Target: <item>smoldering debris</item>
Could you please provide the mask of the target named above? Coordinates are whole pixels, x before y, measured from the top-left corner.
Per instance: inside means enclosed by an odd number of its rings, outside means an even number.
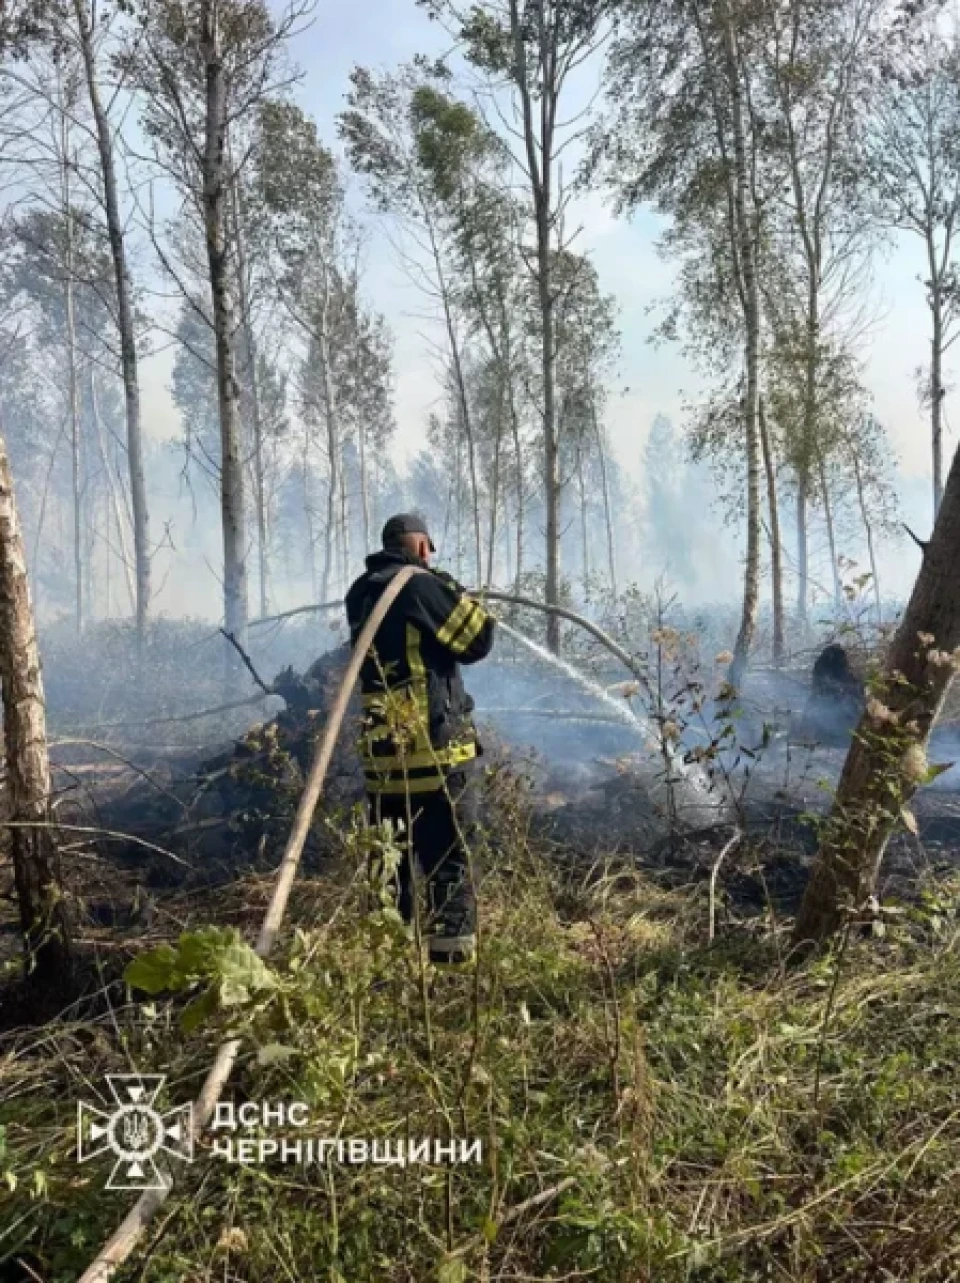
[[[706,698],[696,718],[683,708],[658,722],[671,749],[664,754],[659,733],[636,723],[640,683],[593,663],[587,680],[505,647],[502,654],[466,673],[487,763],[526,777],[540,827],[571,839],[577,849],[628,849],[643,859],[672,835],[724,829],[734,822],[757,833],[772,826],[795,833],[797,849],[809,850],[812,830],[802,828],[801,816],[826,810],[842,765],[850,728],[819,727],[812,666],[787,672],[756,669],[736,699]],[[348,659],[346,644],[327,651],[301,672],[294,661],[317,640],[308,629],[285,652],[280,670],[265,667],[275,650],[254,651],[258,671],[277,674],[268,685],[282,708],[271,715],[266,702],[190,724],[192,740],[181,748],[133,741],[129,731],[101,732],[100,745],[71,741],[54,749],[62,819],[94,819],[107,830],[132,835],[128,847],[111,840],[110,852],[146,867],[145,877],[158,882],[229,877],[242,865],[271,867],[298,801],[318,727],[323,724]],[[337,744],[323,805],[333,823],[364,796],[362,772],[355,748],[360,710],[355,696]],[[960,800],[952,795],[960,767],[939,779],[916,808],[922,824],[934,824],[938,840],[960,846]],[[960,761],[960,735],[949,739],[937,732],[930,760]],[[321,822],[312,836],[307,859],[320,858],[330,837]],[[678,762],[696,767],[697,789],[684,794],[687,779],[674,769]],[[201,690],[222,700],[224,688],[209,679]],[[168,850],[175,860],[150,851],[150,845]],[[181,709],[192,690],[179,691]],[[170,732],[154,727],[153,740]]]

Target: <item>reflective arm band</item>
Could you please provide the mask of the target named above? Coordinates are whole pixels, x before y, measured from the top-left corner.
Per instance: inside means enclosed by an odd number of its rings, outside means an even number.
[[[452,647],[454,640],[469,618],[475,604],[469,598],[464,597],[451,612],[443,626],[439,629],[436,635],[438,642],[445,646]]]
[[[488,617],[482,607],[469,598],[464,598],[453,611],[445,624],[437,634],[437,640],[458,655],[465,653],[481,631]]]

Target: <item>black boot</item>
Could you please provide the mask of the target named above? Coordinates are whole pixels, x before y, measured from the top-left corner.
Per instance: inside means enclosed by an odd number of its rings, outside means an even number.
[[[447,861],[428,881],[428,898],[430,914],[429,931],[427,939],[429,960],[435,965],[453,965],[469,963],[474,960],[476,948],[475,923],[475,902],[467,871],[454,862]]]

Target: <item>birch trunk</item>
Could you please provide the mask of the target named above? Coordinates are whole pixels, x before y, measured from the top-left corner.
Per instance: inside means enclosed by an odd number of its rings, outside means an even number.
[[[735,221],[743,289],[746,386],[743,405],[747,483],[747,541],[741,623],[728,676],[732,685],[737,686],[742,682],[756,630],[759,601],[760,543],[760,444],[758,426],[760,332],[759,279],[757,269],[757,238],[747,211],[750,192],[747,157],[747,145],[740,58],[730,12],[725,2],[721,7],[720,21],[730,105],[734,161],[734,193]]]
[[[244,341],[250,402],[250,414],[253,439],[253,484],[257,531],[259,597],[261,618],[269,613],[269,525],[267,512],[262,411],[257,360],[257,348],[251,317],[245,247],[245,219],[239,181],[231,183],[234,209],[233,228],[236,242],[238,298]]]
[[[84,624],[84,561],[83,557],[81,451],[81,414],[75,319],[75,292],[73,274],[72,231],[72,216],[67,208],[66,219],[68,251],[64,288],[64,297],[68,352],[68,395],[70,408],[71,440],[71,470],[73,529],[72,534],[75,586],[75,625],[77,634],[82,635]]]
[[[595,404],[591,401],[591,412],[598,453],[607,542],[608,566],[611,584],[612,595],[615,601],[618,596],[618,587],[616,563],[615,534],[607,470],[605,446]]]
[[[866,536],[878,625],[882,625],[882,603],[872,526],[867,507],[862,475],[859,459],[855,450],[852,457],[860,512]]]
[[[543,489],[545,512],[545,600],[548,605],[560,604],[560,502],[559,447],[555,398],[555,303],[552,280],[553,169],[555,161],[555,136],[559,71],[556,29],[548,26],[544,0],[538,0],[534,8],[538,39],[539,123],[535,120],[533,94],[524,46],[525,13],[521,19],[519,0],[508,0],[514,63],[512,73],[520,95],[525,153],[533,200],[536,237],[536,281],[540,315],[540,348],[542,381]],[[560,618],[550,613],[547,622],[547,647],[556,655],[560,650]]]
[[[809,562],[807,520],[808,487],[806,473],[801,473],[797,479],[796,518],[797,560],[797,612],[798,622],[803,626],[807,625],[808,615],[809,581]]]
[[[112,511],[117,532],[119,554],[122,563],[131,606],[136,607],[137,592],[127,545],[127,533],[116,484],[108,458],[104,438],[102,420],[99,411],[99,401],[97,393],[95,370],[91,364],[90,371],[90,388],[91,406],[94,430],[101,462],[105,475],[110,507]],[[110,553],[108,537],[106,542],[108,563]],[[109,533],[109,520],[106,528]],[[106,614],[110,615],[109,605]]]
[[[221,447],[221,507],[224,553],[224,626],[241,644],[245,644],[248,616],[244,481],[238,384],[236,373],[234,306],[231,291],[226,234],[227,169],[226,164],[227,121],[226,84],[220,44],[219,0],[200,0],[200,48],[205,72],[206,94],[205,139],[203,158],[203,197],[204,225],[215,334]]]
[[[832,934],[853,914],[860,912],[874,893],[880,865],[887,843],[918,784],[923,782],[926,743],[956,671],[953,653],[960,645],[960,581],[955,570],[960,560],[960,452],[956,453],[949,473],[940,510],[908,605],[889,652],[882,680],[854,735],[822,841],[796,923],[795,940],[800,943],[821,941]]]
[[[932,333],[931,342],[931,367],[930,384],[933,490],[933,508],[935,521],[941,504],[943,491],[942,476],[942,418],[944,391],[942,380],[943,336],[943,319],[942,292],[940,283],[935,273],[931,288]]]
[[[7,802],[11,822],[11,845],[16,888],[29,979],[48,992],[63,993],[69,991],[72,973],[72,950],[69,918],[63,893],[58,851],[50,822],[51,779],[47,745],[43,687],[22,535],[4,437],[0,434],[0,689],[2,693]]]
[[[503,420],[505,396],[505,383],[502,363],[498,375],[498,393],[496,417],[496,431],[490,483],[490,522],[488,543],[486,586],[494,585],[495,556],[500,504],[502,445],[503,435]]]
[[[783,598],[782,553],[776,475],[771,442],[762,397],[758,403],[758,419],[766,481],[770,527],[773,620],[773,662],[776,667],[781,666],[785,657],[785,636]]]
[[[839,562],[832,508],[824,459],[821,454],[818,459],[818,465],[824,512],[828,538],[828,545],[830,553],[835,609],[839,610],[843,605],[845,601],[839,568]]]
[[[119,202],[117,177],[110,123],[101,99],[97,75],[92,26],[86,0],[73,0],[91,109],[94,118],[103,187],[104,203],[115,281],[122,378],[124,387],[126,434],[133,526],[136,585],[136,615],[138,640],[144,639],[151,592],[151,573],[149,543],[149,518],[146,491],[138,366],[131,283]]]
[[[343,564],[343,530],[337,531],[337,509],[342,500],[339,407],[332,371],[329,341],[330,287],[329,267],[322,253],[318,253],[322,276],[319,322],[316,337],[323,395],[329,472],[326,521],[327,526],[322,588],[323,600],[329,600],[331,574],[335,553],[339,548],[341,568]]]

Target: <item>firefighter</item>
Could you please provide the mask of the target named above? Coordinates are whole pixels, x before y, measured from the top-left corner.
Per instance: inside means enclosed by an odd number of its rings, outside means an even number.
[[[427,892],[429,957],[437,966],[469,962],[474,956],[476,906],[467,857],[478,819],[480,745],[470,716],[474,705],[463,684],[459,666],[485,659],[493,646],[494,618],[449,575],[430,567],[430,557],[436,550],[423,519],[411,513],[390,517],[382,531],[382,550],[366,558],[367,571],[350,588],[345,602],[353,645],[389,579],[410,564],[419,568],[387,612],[360,670],[364,721],[360,746],[372,824],[391,821],[400,838],[402,856],[397,876],[397,908],[408,925],[414,914],[414,859],[423,874]]]

